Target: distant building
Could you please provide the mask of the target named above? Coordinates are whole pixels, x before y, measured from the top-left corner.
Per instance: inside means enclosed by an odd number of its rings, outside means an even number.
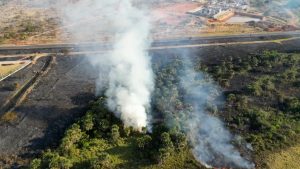
[[[234,10],[230,9],[228,9],[230,10],[222,11],[214,15],[213,18],[217,21],[223,22],[229,19],[233,16],[235,15],[235,14]]]
[[[248,8],[249,7],[248,2],[247,0],[223,0],[225,1],[212,0],[206,1],[208,0],[195,0],[193,1],[203,2],[207,3],[203,6],[195,9],[188,12],[187,13],[195,15],[200,16],[219,21],[224,21],[228,19],[233,16],[234,16],[235,12],[233,11],[246,11]]]

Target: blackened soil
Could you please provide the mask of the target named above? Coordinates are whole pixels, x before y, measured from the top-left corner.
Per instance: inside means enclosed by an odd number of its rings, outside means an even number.
[[[59,140],[64,132],[65,128],[84,112],[84,110],[90,100],[94,98],[94,85],[96,74],[92,67],[89,64],[85,57],[74,56],[70,57],[64,56],[66,57],[58,57],[57,56],[46,75],[41,76],[38,83],[20,106],[16,107],[15,111],[18,116],[17,122],[9,123],[4,123],[0,124],[0,154],[1,158],[0,165],[5,167],[12,166],[16,168],[21,165],[28,164],[28,159],[31,159],[47,148],[57,145]],[[31,75],[31,73],[36,70],[31,67],[8,79],[9,82],[20,81],[25,81],[26,77]],[[1,93],[6,91],[0,91]]]

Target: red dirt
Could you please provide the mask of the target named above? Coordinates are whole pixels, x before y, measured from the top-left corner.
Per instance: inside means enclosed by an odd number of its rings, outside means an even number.
[[[159,7],[152,10],[151,13],[153,21],[156,22],[164,23],[173,25],[179,23],[188,16],[186,13],[187,12],[200,6],[201,6],[201,4],[194,2],[184,2],[186,3],[166,4],[162,5]]]

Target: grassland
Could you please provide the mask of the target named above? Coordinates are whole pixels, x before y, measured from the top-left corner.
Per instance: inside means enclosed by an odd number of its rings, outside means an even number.
[[[300,160],[299,162],[300,156],[300,145],[298,145],[281,151],[276,153],[270,154],[267,158],[267,167],[271,169],[300,169]]]
[[[18,64],[12,64],[14,65],[10,65],[4,66],[0,65],[0,79],[1,79],[6,76],[10,74],[11,73],[12,73],[22,67],[24,65]]]

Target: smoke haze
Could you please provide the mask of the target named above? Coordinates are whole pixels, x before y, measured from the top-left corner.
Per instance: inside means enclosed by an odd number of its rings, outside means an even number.
[[[105,94],[107,97],[107,104],[110,110],[120,117],[126,126],[131,126],[139,130],[143,127],[149,126],[150,117],[147,113],[149,106],[151,94],[154,88],[153,75],[151,68],[151,62],[146,50],[150,46],[151,42],[149,39],[150,25],[149,19],[144,12],[132,6],[131,0],[114,0],[106,2],[82,0],[67,6],[67,9],[63,10],[65,18],[65,25],[87,18],[95,18],[95,16],[104,16],[102,22],[97,23],[98,27],[93,25],[82,27],[78,27],[69,30],[74,36],[76,40],[80,40],[84,36],[90,36],[90,34],[96,34],[99,30],[113,33],[113,51],[97,56],[90,57],[91,63],[98,67],[100,77],[97,84],[99,90],[105,89]],[[216,165],[215,159],[217,158],[222,160],[217,164],[222,165],[246,168],[252,168],[253,164],[242,158],[240,154],[230,143],[232,139],[230,132],[225,129],[223,124],[219,119],[208,114],[204,107],[207,102],[214,102],[213,98],[220,93],[216,85],[209,81],[205,81],[203,74],[198,73],[191,69],[193,67],[189,60],[184,65],[184,76],[180,77],[182,87],[185,91],[186,95],[184,98],[186,103],[191,103],[194,109],[191,113],[190,118],[185,121],[186,132],[193,147],[193,153],[197,160],[208,167],[212,165]],[[205,83],[196,83],[195,78],[200,79]]]
[[[149,109],[151,94],[154,89],[153,75],[151,67],[151,61],[146,50],[150,46],[151,42],[149,35],[151,27],[150,20],[143,11],[133,6],[131,0],[117,0],[101,1],[79,0],[72,3],[65,1],[58,2],[59,6],[64,8],[59,8],[62,16],[64,27],[77,22],[84,23],[76,27],[68,27],[67,30],[71,33],[74,40],[79,41],[88,36],[92,36],[102,31],[111,33],[113,35],[110,40],[113,42],[113,50],[105,54],[93,54],[90,60],[93,65],[98,68],[99,77],[97,84],[98,91],[105,90],[108,108],[112,111],[124,122],[125,126],[131,126],[138,130],[150,125],[151,116],[147,113]],[[242,168],[254,168],[253,164],[242,157],[231,143],[232,136],[220,119],[209,114],[206,110],[206,103],[210,102],[214,102],[214,99],[220,92],[217,86],[212,82],[205,79],[202,73],[198,73],[193,70],[191,62],[187,60],[184,67],[183,74],[180,78],[180,84],[186,94],[184,98],[185,102],[191,104],[194,108],[189,117],[184,123],[187,135],[192,145],[195,158],[208,167],[218,165],[223,165]],[[194,79],[199,79],[204,83],[198,84]],[[86,24],[86,20],[92,21],[92,24]],[[99,20],[100,18],[101,22],[95,22]],[[214,161],[218,158],[220,161]]]
[[[80,20],[83,24],[79,26],[67,28],[72,35],[74,40],[81,41],[87,36],[93,36],[100,32],[103,32],[110,35],[110,41],[113,47],[112,51],[105,54],[94,54],[89,58],[92,64],[98,68],[99,78],[97,82],[98,91],[105,89],[105,94],[107,97],[107,102],[108,108],[112,111],[124,122],[125,126],[130,126],[138,130],[144,127],[148,126],[150,116],[147,113],[150,103],[151,92],[154,88],[153,77],[151,66],[151,61],[146,50],[151,45],[151,40],[149,39],[150,25],[149,19],[143,11],[132,6],[132,0],[89,1],[91,0],[80,0],[72,3],[64,2],[60,2],[60,6],[65,6],[61,11],[63,18],[63,24],[67,26],[73,23],[78,23]],[[92,23],[85,23],[87,19]]]
[[[222,167],[227,166],[237,168],[254,168],[254,164],[244,159],[231,143],[232,141],[232,136],[230,132],[225,128],[223,122],[209,113],[206,109],[208,103],[218,104],[215,99],[221,94],[219,88],[209,79],[205,78],[204,74],[200,72],[195,72],[193,68],[194,66],[188,58],[188,56],[185,56],[185,61],[183,67],[183,73],[180,78],[180,83],[185,93],[184,100],[186,104],[190,104],[193,106],[193,110],[191,111],[188,119],[183,123],[185,126],[187,135],[193,147],[193,153],[196,159],[208,167],[214,166],[218,167]]]

